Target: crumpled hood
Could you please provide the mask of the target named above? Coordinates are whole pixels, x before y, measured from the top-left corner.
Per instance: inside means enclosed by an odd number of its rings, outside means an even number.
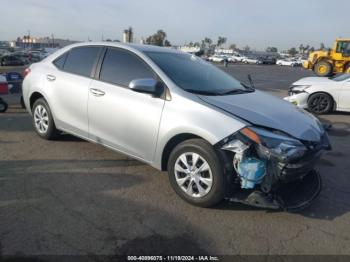
[[[324,77],[305,77],[293,83],[292,85],[311,85],[323,83],[331,83],[335,81],[328,79],[330,78]]]
[[[318,120],[310,114],[298,108],[290,103],[261,91],[257,91],[250,93],[222,96],[207,96],[199,95],[199,98],[206,102],[253,124],[279,130],[301,140],[319,142],[324,132],[324,129]]]

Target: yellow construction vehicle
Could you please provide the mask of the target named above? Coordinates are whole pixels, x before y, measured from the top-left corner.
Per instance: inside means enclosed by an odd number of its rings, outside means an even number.
[[[303,68],[310,69],[314,71],[316,75],[321,76],[330,76],[337,73],[350,73],[350,38],[348,39],[336,39],[332,49],[326,50],[320,50],[310,53],[308,60],[303,63]]]

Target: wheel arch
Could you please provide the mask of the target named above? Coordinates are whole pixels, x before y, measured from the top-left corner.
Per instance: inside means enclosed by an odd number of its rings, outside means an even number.
[[[192,133],[182,133],[174,136],[168,140],[163,149],[161,159],[161,170],[163,171],[167,171],[167,165],[169,158],[170,155],[173,149],[179,144],[187,140],[197,138],[207,141],[207,140],[200,136],[196,135]]]
[[[325,94],[331,97],[333,103],[333,107],[332,110],[336,110],[337,108],[337,101],[334,96],[330,93],[325,91],[318,91],[314,92],[310,94],[309,95],[307,99],[307,104],[309,101],[311,96],[315,94]]]
[[[30,96],[29,101],[30,111],[32,111],[32,109],[36,100],[38,100],[40,98],[44,98],[46,100],[43,94],[37,91],[33,92]]]

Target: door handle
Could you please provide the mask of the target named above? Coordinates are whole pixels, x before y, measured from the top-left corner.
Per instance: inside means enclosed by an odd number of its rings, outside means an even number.
[[[57,78],[53,75],[47,75],[47,80],[51,81],[55,81],[56,79]]]
[[[97,97],[101,96],[104,96],[105,94],[105,92],[99,89],[90,88],[90,92],[95,96],[99,96]]]

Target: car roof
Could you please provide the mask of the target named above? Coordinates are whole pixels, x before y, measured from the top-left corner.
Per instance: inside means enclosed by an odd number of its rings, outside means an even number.
[[[68,47],[74,48],[72,47],[87,46],[96,45],[103,46],[120,47],[118,48],[132,49],[143,52],[168,52],[181,53],[181,52],[171,47],[163,47],[151,45],[141,44],[124,43],[118,42],[84,42],[82,43],[76,43],[66,47]]]

